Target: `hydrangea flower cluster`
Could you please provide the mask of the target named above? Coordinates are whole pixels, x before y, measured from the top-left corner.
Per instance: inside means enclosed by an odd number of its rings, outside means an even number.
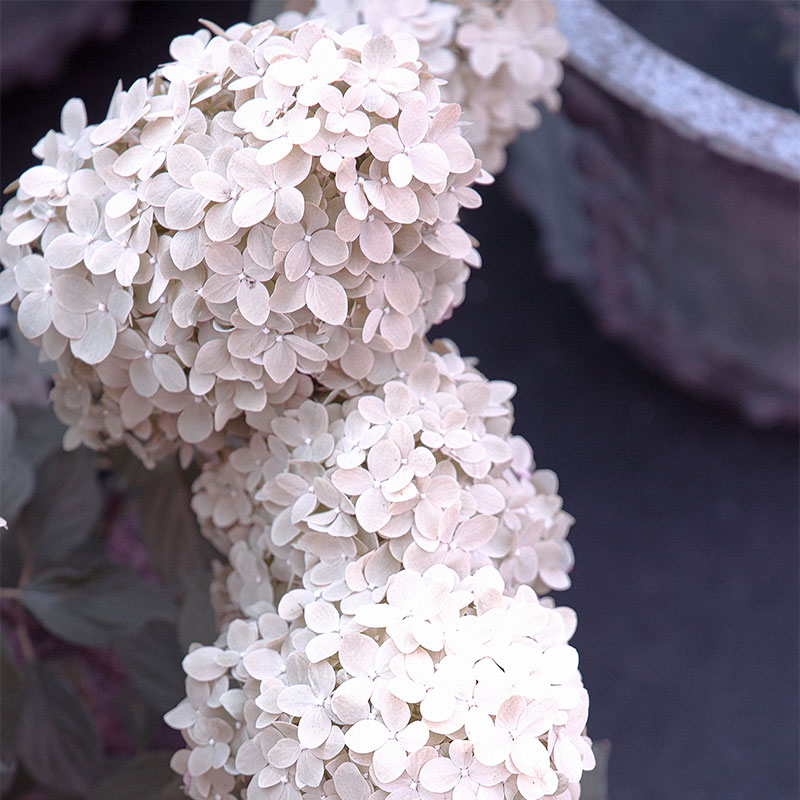
[[[242,446],[206,464],[194,487],[193,505],[205,533],[230,558],[212,593],[225,631],[216,645],[194,649],[185,659],[188,699],[166,717],[170,724],[182,730],[188,746],[173,762],[186,775],[190,796],[204,799],[247,787],[247,797],[435,798],[446,797],[576,797],[582,770],[594,765],[584,731],[588,708],[574,649],[566,645],[575,627],[574,613],[539,600],[535,593],[568,587],[573,554],[565,538],[572,520],[562,509],[553,473],[535,470],[529,445],[511,434],[513,385],[486,379],[447,342],[435,342],[410,371],[356,398],[324,404],[309,400],[275,415]],[[226,731],[225,748],[208,749],[212,730]]]
[[[373,35],[361,27],[340,35],[310,22],[288,32],[265,23],[179,37],[171,45],[172,62],[114,95],[106,121],[88,127],[83,103],[71,99],[63,109],[61,133],[51,132],[33,150],[43,163],[24,172],[0,219],[0,256],[6,269],[0,281],[0,303],[17,299],[20,330],[59,365],[53,397],[57,413],[69,425],[66,446],[124,441],[151,464],[181,441],[212,452],[222,444],[221,430],[244,412],[261,413],[269,403],[298,403],[320,387],[357,393],[361,381],[379,382],[395,367],[391,357],[419,344],[420,337],[462,300],[469,265],[480,265],[474,243],[458,224],[459,208],[481,202],[469,183],[485,174],[461,132],[458,106],[441,102],[438,82],[424,70],[417,43],[409,34]]]
[[[0,219],[0,302],[15,301],[20,330],[58,364],[52,399],[67,428],[65,447],[125,442],[148,465],[177,448],[186,459],[203,454],[191,501],[205,535],[226,557],[210,588],[221,632],[214,645],[194,645],[184,660],[187,696],[165,719],[186,741],[172,761],[194,800],[577,800],[582,771],[595,765],[585,729],[589,703],[572,646],[576,615],[543,595],[567,587],[574,556],[566,538],[573,520],[562,508],[554,473],[535,468],[531,446],[512,433],[514,385],[488,380],[447,341],[427,342],[425,334],[461,301],[469,267],[480,265],[474,242],[459,226],[459,209],[480,204],[472,182],[489,180],[465,136],[498,164],[505,139],[533,120],[529,101],[542,97],[554,103],[562,41],[553,29],[547,0],[379,2],[325,4],[327,12],[348,11],[359,25],[338,31],[309,20],[287,30],[269,22],[209,30],[174,40],[171,63],[114,95],[106,121],[90,127],[80,100],[66,103],[60,133],[51,132],[35,147],[42,164],[24,172]],[[472,110],[473,126],[464,134],[456,95]]]
[[[526,583],[541,593],[569,588],[573,556],[566,537],[573,520],[563,509],[553,472],[534,468],[531,448],[520,436],[511,436],[513,384],[487,380],[448,343],[439,341],[427,349],[412,370],[356,398],[325,404],[309,400],[268,420],[263,417],[264,430],[253,432],[248,442],[218,460],[208,460],[193,488],[193,506],[206,536],[231,558],[229,602],[221,603],[220,612],[257,613],[270,578],[286,589],[321,571],[328,580],[344,581],[352,591],[364,591],[364,569],[378,569],[385,578],[403,568],[420,572],[444,563],[462,579],[483,566],[495,566],[511,591]],[[258,567],[263,581],[254,579]]]
[[[542,116],[533,104],[541,100],[551,112],[560,109],[560,97],[557,90],[563,76],[561,61],[567,52],[567,41],[555,26],[556,10],[551,0],[457,0],[450,2],[435,0],[316,0],[308,18],[323,18],[326,24],[341,31],[362,23],[377,32],[392,34],[399,32],[411,33],[420,43],[421,56],[436,77],[446,80],[441,92],[446,101],[460,104],[469,125],[464,134],[486,168],[494,173],[501,171],[506,163],[506,148],[519,131],[537,127]],[[293,24],[302,18],[297,12],[289,12],[283,19]]]
[[[321,590],[291,589],[275,609],[232,622],[214,646],[198,646],[185,657],[187,698],[165,716],[169,725],[182,731],[188,746],[174,755],[173,767],[184,774],[188,795],[197,800],[244,797],[248,800],[401,800],[453,798],[557,798],[567,800],[579,797],[581,772],[594,766],[589,740],[583,735],[589,703],[577,669],[578,653],[567,644],[576,623],[572,611],[547,607],[528,586],[511,593],[496,568],[487,565],[465,578],[441,562],[421,572],[402,569],[372,591],[355,592],[338,580]]]

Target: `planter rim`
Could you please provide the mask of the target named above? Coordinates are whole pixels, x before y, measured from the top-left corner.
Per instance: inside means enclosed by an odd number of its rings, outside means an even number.
[[[794,181],[800,180],[800,114],[759,99],[732,87],[681,60],[654,44],[593,0],[554,0],[558,10],[558,26],[570,42],[569,63],[604,89],[650,116],[655,117],[687,139],[704,141],[709,148],[727,157],[780,175]]]

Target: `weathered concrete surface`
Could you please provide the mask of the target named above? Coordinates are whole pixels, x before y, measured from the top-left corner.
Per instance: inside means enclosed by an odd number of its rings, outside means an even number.
[[[546,119],[543,128],[521,138],[514,148],[508,177],[517,196],[540,220],[553,271],[577,283],[605,331],[631,345],[652,365],[699,394],[731,403],[756,424],[798,423],[800,324],[799,320],[800,116],[741,94],[659,50],[591,1],[561,0],[562,28],[571,40],[572,52],[563,88],[564,114]]]

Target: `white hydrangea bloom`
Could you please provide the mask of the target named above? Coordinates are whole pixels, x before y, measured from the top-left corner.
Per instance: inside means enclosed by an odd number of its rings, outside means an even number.
[[[441,90],[445,101],[460,104],[471,125],[465,129],[465,136],[486,168],[494,173],[501,171],[506,163],[505,149],[519,131],[537,127],[541,114],[533,104],[541,101],[551,111],[557,111],[561,103],[557,90],[563,75],[561,63],[567,49],[566,38],[554,27],[556,11],[551,0],[380,0],[317,0],[306,17],[290,11],[279,18],[286,26],[299,24],[306,18],[320,20],[342,32],[363,23],[373,31],[395,35],[400,31],[414,36],[420,44],[420,55],[432,74],[446,81]]]
[[[422,574],[440,564],[463,578],[486,564],[497,567],[510,587],[531,583],[539,593],[568,588],[573,556],[566,537],[573,520],[564,512],[553,472],[535,469],[529,445],[511,433],[513,385],[500,381],[488,382],[445,341],[425,348],[418,362],[405,377],[392,379],[372,393],[325,404],[309,400],[270,419],[263,433],[252,433],[249,444],[219,461],[208,461],[194,487],[193,505],[205,534],[224,552],[241,541],[270,567],[282,585],[301,585],[319,597],[338,599],[343,590],[381,597],[388,577],[402,566]],[[318,633],[330,639],[341,634],[335,627]]]
[[[128,442],[149,464],[183,443],[213,454],[229,421],[280,404],[294,406],[321,389],[358,393],[362,382],[379,383],[421,336],[461,301],[469,265],[480,265],[473,241],[457,226],[453,203],[475,204],[463,187],[483,174],[460,129],[459,108],[441,101],[438,82],[424,69],[417,42],[405,32],[370,34],[359,28],[343,35],[310,22],[290,31],[266,23],[178,37],[170,50],[175,61],[114,95],[106,121],[88,127],[81,101],[70,100],[63,115],[64,133],[49,133],[35,149],[43,163],[24,172],[0,218],[0,249],[8,275],[0,284],[0,302],[17,301],[21,330],[56,361],[61,378],[52,396],[58,413],[69,426],[68,445]],[[72,395],[78,384],[87,387],[79,404]]]
[[[536,121],[531,100],[555,103],[563,41],[554,29],[548,0],[443,3],[435,0],[320,0],[319,9],[335,27],[301,20],[291,31],[268,23],[208,29],[172,42],[170,63],[113,96],[106,121],[89,127],[81,101],[71,100],[62,112],[62,133],[50,132],[33,150],[43,163],[24,172],[0,218],[0,302],[15,301],[20,327],[57,366],[53,402],[66,425],[65,448],[123,442],[148,465],[177,449],[185,466],[199,450],[204,460],[191,499],[203,533],[228,560],[216,566],[211,592],[221,633],[212,645],[193,645],[184,659],[186,698],[164,718],[186,741],[171,762],[196,800],[425,800],[578,798],[581,773],[594,765],[585,729],[588,705],[571,639],[576,615],[539,595],[568,587],[573,554],[566,538],[573,519],[563,511],[554,473],[535,469],[531,447],[512,432],[514,386],[486,379],[448,342],[427,343],[424,334],[462,300],[469,266],[480,266],[474,242],[458,225],[459,210],[481,202],[471,183],[488,180],[467,139],[496,167],[514,131]],[[460,107],[463,101],[475,124],[462,134]]]
[[[384,602],[351,593],[332,601],[319,601],[307,590],[290,590],[274,614],[263,614],[256,620],[235,620],[214,647],[198,647],[184,659],[189,697],[165,717],[170,725],[182,730],[189,752],[175,761],[185,771],[188,796],[201,799],[222,764],[247,797],[291,796],[314,789],[310,797],[325,796],[331,783],[340,796],[451,797],[518,797],[530,799],[576,796],[582,771],[594,767],[589,742],[584,735],[588,703],[581,681],[576,651],[567,644],[574,628],[569,614],[543,604],[527,586],[511,591],[495,567],[484,567],[465,579],[441,563],[421,573],[401,568],[390,577]],[[317,661],[308,657],[308,645],[342,618],[349,601],[357,604],[347,630]]]

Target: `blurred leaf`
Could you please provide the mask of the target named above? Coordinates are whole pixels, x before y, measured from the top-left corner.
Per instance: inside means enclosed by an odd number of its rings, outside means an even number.
[[[145,467],[141,460],[126,445],[119,445],[111,448],[103,454],[106,460],[108,469],[122,486],[125,491],[138,490],[152,479],[153,470]]]
[[[118,643],[115,648],[126,671],[134,687],[144,702],[159,714],[163,714],[178,704],[185,694],[184,683],[185,676],[181,666],[181,662],[186,652],[179,644],[175,625],[164,622],[154,621],[145,626],[136,636]]]
[[[17,586],[22,568],[22,561],[16,527],[12,530],[0,529],[0,585],[7,587]]]
[[[17,425],[16,448],[30,464],[37,468],[51,454],[61,450],[65,426],[56,417],[51,407],[43,407],[32,405],[15,405],[14,409]]]
[[[188,649],[189,645],[195,642],[203,644],[211,644],[216,638],[218,634],[215,613],[211,604],[210,595],[210,587],[212,576],[210,570],[203,570],[194,572],[181,576],[182,594],[182,599],[178,615],[178,639],[184,654]]]
[[[12,757],[7,760],[4,756],[0,762],[0,797],[6,797],[7,793],[12,789],[17,778],[18,764],[16,757]]]
[[[200,535],[195,515],[190,506],[190,492],[183,473],[176,460],[172,459],[161,465],[149,475],[149,479],[141,488],[136,500],[142,524],[142,539],[148,553],[150,563],[159,573],[164,580],[174,586],[182,574],[197,572],[207,567],[213,555],[211,547]]]
[[[59,792],[78,794],[87,792],[100,770],[102,755],[101,743],[92,719],[72,689],[55,669],[41,662],[26,664],[25,677],[25,696],[19,728],[18,750],[20,759],[29,773],[40,783]]]
[[[186,797],[181,794],[174,794],[178,789],[180,779],[171,769],[169,764],[172,753],[167,751],[141,754],[131,759],[93,788],[87,800],[170,800],[174,797]]]
[[[18,727],[24,694],[23,689],[23,679],[18,667],[10,644],[4,635],[0,634],[0,709],[2,709],[2,725],[0,725],[0,794],[4,795],[11,787],[15,780],[17,768],[17,755]]]
[[[584,773],[581,783],[581,800],[608,800],[609,795],[608,778],[608,766],[611,748],[611,744],[607,739],[593,742],[592,748],[597,763],[595,769]]]
[[[96,471],[94,455],[84,448],[70,453],[58,452],[50,456],[37,471],[35,493],[24,515],[25,529],[31,544],[32,561],[34,569],[57,563],[67,557],[90,537],[100,517],[103,506],[103,497]]]
[[[128,566],[100,560],[82,572],[66,567],[49,569],[35,575],[21,590],[20,601],[50,633],[66,641],[89,646],[103,646],[134,634],[149,621],[154,619],[171,620],[175,618],[176,608],[165,592],[147,581]]]
[[[11,525],[16,519],[22,509],[32,496],[34,487],[34,469],[28,461],[17,449],[17,434],[18,430],[16,416],[13,409],[3,402],[0,406],[0,513]]]

